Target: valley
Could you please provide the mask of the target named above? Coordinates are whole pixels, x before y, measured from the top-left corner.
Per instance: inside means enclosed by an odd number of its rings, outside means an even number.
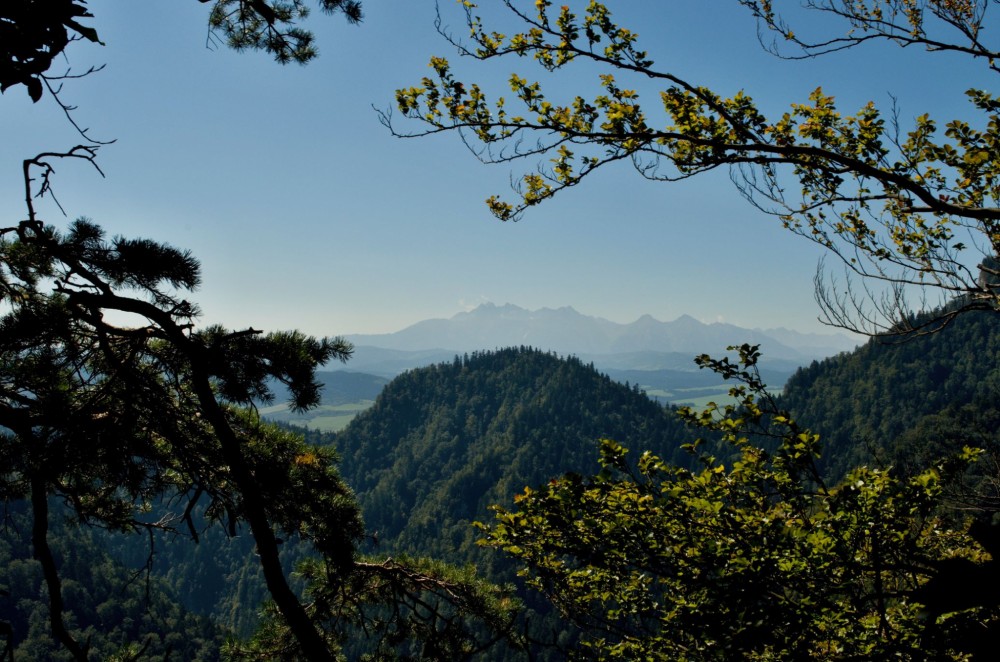
[[[606,372],[583,360],[525,347],[456,354],[448,361],[407,368],[393,378],[347,371],[318,373],[329,394],[302,431],[308,443],[337,450],[341,474],[357,495],[367,532],[357,551],[375,557],[428,557],[460,565],[473,565],[479,577],[516,585],[535,639],[549,642],[532,652],[533,659],[558,661],[584,632],[566,625],[539,594],[522,585],[513,559],[477,544],[484,534],[473,523],[491,524],[493,504],[508,507],[529,487],[546,485],[564,475],[587,476],[599,471],[599,439],[610,438],[635,451],[648,450],[678,467],[698,467],[697,459],[682,447],[699,435],[681,422],[672,406],[654,400],[650,395],[680,399],[713,398],[732,384],[705,370],[676,370],[678,356],[644,353],[641,365],[672,365],[661,370],[609,368]],[[857,463],[954,452],[944,438],[927,439],[907,433],[964,404],[990,398],[1000,380],[996,361],[954,361],[954,357],[1000,352],[1000,331],[991,315],[969,316],[944,332],[901,345],[881,345],[873,340],[852,353],[843,353],[794,370],[779,400],[808,425],[840,433],[825,435],[824,467],[830,481]],[[214,526],[204,532],[196,546],[168,535],[156,542],[156,557],[150,568],[163,597],[218,626],[247,637],[259,623],[256,608],[267,594],[245,529],[230,537]],[[147,540],[132,536],[110,535],[93,543],[133,569],[142,569],[148,558]],[[288,543],[282,552],[288,568],[309,553],[305,545]],[[502,646],[482,660],[522,659],[522,652]],[[996,441],[988,426],[974,440],[989,449]],[[640,365],[637,355],[615,358],[609,365]],[[730,454],[711,434],[706,448]],[[263,416],[275,416],[282,404],[258,409]],[[66,579],[85,584],[90,580],[69,570]],[[0,618],[24,619],[0,606]],[[346,649],[360,652],[365,646],[360,639]],[[989,425],[982,417],[967,426]],[[764,371],[770,379],[785,373]]]
[[[768,331],[744,329],[730,325],[703,324],[687,316],[666,324],[646,315],[632,324],[623,325],[581,314],[569,307],[531,311],[509,304],[502,306],[487,304],[448,319],[421,321],[396,333],[377,336],[346,336],[356,344],[352,358],[339,370],[320,370],[317,374],[324,386],[323,399],[318,408],[295,413],[278,403],[260,407],[260,413],[268,419],[328,432],[340,431],[358,414],[372,405],[380,387],[403,372],[453,360],[467,353],[508,347],[527,346],[579,359],[622,384],[634,385],[661,404],[703,406],[710,402],[730,402],[729,385],[710,371],[699,370],[692,359],[701,352],[722,356],[728,345],[760,341],[765,356],[761,375],[774,393],[779,391],[798,367],[854,347],[851,339],[842,335],[800,334],[783,329]]]

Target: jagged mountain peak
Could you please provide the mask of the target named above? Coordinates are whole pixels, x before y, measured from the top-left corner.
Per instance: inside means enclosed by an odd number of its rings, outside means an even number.
[[[685,313],[671,322],[660,321],[646,313],[630,324],[623,324],[581,313],[571,306],[530,310],[511,304],[484,303],[471,310],[461,312],[448,319],[428,319],[391,334],[369,335],[360,334],[348,337],[355,345],[406,351],[449,350],[457,353],[522,345],[569,354],[594,355],[644,351],[718,354],[730,345],[748,342],[760,344],[766,357],[806,362],[848,349],[853,345],[845,336],[808,336],[791,332],[769,334],[763,331],[746,329],[723,323],[706,324]]]

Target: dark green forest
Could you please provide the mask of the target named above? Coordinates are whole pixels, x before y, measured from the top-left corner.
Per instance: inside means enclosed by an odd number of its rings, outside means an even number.
[[[568,471],[591,473],[597,470],[597,441],[602,438],[621,440],[684,461],[679,445],[694,438],[680,420],[636,390],[615,382],[577,360],[522,347],[457,356],[453,362],[407,372],[389,383],[372,408],[357,417],[333,442],[341,458],[341,473],[359,495],[369,532],[376,532],[396,550],[487,564],[494,558],[475,548],[477,533],[469,523],[489,517],[489,505],[507,501],[525,486],[539,484]]]
[[[126,659],[149,660],[175,659],[208,661],[220,659],[220,650],[228,631],[217,619],[196,615],[182,605],[176,593],[184,585],[168,576],[151,576],[142,570],[124,565],[110,553],[101,534],[58,523],[51,533],[51,546],[59,559],[65,599],[71,611],[70,627],[78,629],[89,642],[95,659]],[[8,644],[15,660],[69,660],[73,657],[52,637],[44,580],[39,563],[34,559],[26,532],[33,526],[25,503],[7,503],[3,531],[0,537],[0,562],[3,593],[0,599],[0,618],[7,626]],[[138,552],[143,544],[133,539],[131,543]]]
[[[340,472],[355,489],[365,517],[368,549],[379,554],[431,557],[462,565],[473,564],[479,575],[502,583],[516,580],[513,561],[475,544],[481,536],[471,522],[492,519],[491,504],[507,502],[527,485],[539,484],[568,472],[592,473],[598,469],[598,440],[602,437],[621,439],[687,461],[679,444],[695,437],[674,414],[637,390],[614,381],[576,360],[524,347],[455,357],[455,361],[410,371],[390,382],[372,406],[339,435],[302,430],[308,443],[336,448],[341,458]],[[219,528],[206,528],[197,545],[172,536],[156,536],[151,571],[189,611],[208,617],[230,632],[247,637],[258,623],[258,607],[267,594],[254,558],[252,540],[246,535],[231,537]],[[145,537],[95,536],[94,542],[135,572],[141,573],[151,551]],[[281,551],[287,568],[308,555],[308,548],[288,540]],[[543,608],[536,595],[533,604]]]
[[[824,467],[829,475],[840,475],[861,464],[925,466],[928,457],[955,451],[965,444],[980,446],[995,436],[996,405],[1000,384],[1000,331],[994,313],[983,311],[959,316],[940,333],[885,340],[873,339],[857,350],[800,368],[787,382],[779,404],[795,414],[803,423],[822,434],[824,449]],[[929,426],[934,420],[956,418],[962,409],[972,410],[983,426],[973,425],[968,415],[947,434],[930,434]]]

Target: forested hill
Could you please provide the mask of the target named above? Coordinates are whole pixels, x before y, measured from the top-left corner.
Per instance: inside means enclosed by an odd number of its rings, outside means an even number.
[[[941,331],[902,342],[871,341],[854,352],[833,357],[798,370],[787,383],[781,402],[801,422],[821,434],[824,441],[824,461],[828,472],[836,475],[861,463],[897,463],[915,455],[925,453],[927,444],[937,444],[938,440],[914,434],[913,430],[927,427],[931,420],[954,420],[960,407],[972,408],[985,415],[994,409],[1000,386],[1000,317],[994,312],[962,314]],[[904,445],[900,447],[897,440],[908,431]]]
[[[392,380],[373,405],[335,438],[342,460],[341,471],[361,500],[367,528],[395,550],[488,564],[492,561],[473,545],[478,535],[471,521],[492,521],[489,504],[509,504],[525,486],[536,486],[569,471],[594,473],[597,469],[597,440],[602,437],[618,440],[638,453],[649,448],[669,459],[686,460],[679,446],[693,437],[670,410],[658,405],[640,392],[612,380],[577,360],[522,347],[457,357],[451,362],[409,371]]]

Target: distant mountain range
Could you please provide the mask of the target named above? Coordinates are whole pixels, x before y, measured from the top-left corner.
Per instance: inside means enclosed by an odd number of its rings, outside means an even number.
[[[578,313],[573,307],[547,308],[532,311],[510,304],[499,306],[489,303],[446,319],[428,319],[390,334],[359,334],[346,337],[357,347],[348,369],[387,375],[397,374],[404,369],[450,359],[457,353],[517,346],[527,346],[590,360],[603,369],[637,369],[692,368],[691,359],[702,352],[720,356],[728,345],[747,343],[760,344],[766,364],[777,359],[782,365],[800,365],[853,349],[859,342],[842,334],[806,334],[784,329],[747,329],[724,323],[705,324],[686,314],[670,322],[662,322],[646,314],[628,325]]]
[[[760,344],[764,357],[760,365],[763,382],[779,390],[797,369],[818,360],[853,349],[857,342],[842,334],[805,334],[785,329],[747,329],[723,323],[704,324],[687,315],[670,322],[661,322],[646,314],[628,325],[582,314],[570,307],[530,311],[514,305],[483,304],[471,311],[460,313],[449,319],[426,319],[395,333],[346,336],[356,346],[350,361],[343,365],[331,365],[316,376],[324,385],[321,406],[306,412],[291,412],[283,405],[287,396],[280,384],[275,384],[278,404],[261,404],[263,414],[272,419],[328,431],[341,430],[357,412],[369,406],[388,381],[406,371],[454,361],[456,357],[514,347],[528,347],[566,357],[573,356],[620,383],[635,385],[658,402],[701,406],[704,402],[725,400],[729,385],[712,372],[699,370],[693,357],[705,353],[721,358],[727,346],[745,343]]]

